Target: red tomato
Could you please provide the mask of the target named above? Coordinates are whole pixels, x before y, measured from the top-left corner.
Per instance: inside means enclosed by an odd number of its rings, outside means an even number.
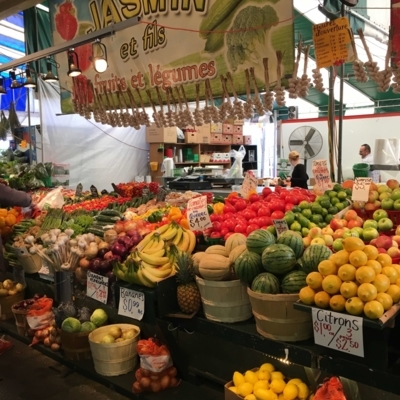
[[[253,218],[249,220],[248,219],[248,224],[257,224],[258,220],[258,218]]]
[[[269,204],[269,209],[272,211],[284,211],[285,209],[285,202],[282,200],[275,200]]]
[[[282,187],[278,185],[279,186],[275,186],[275,193],[281,194],[279,193],[284,189]]]
[[[212,223],[212,226],[213,232],[219,232],[221,229],[221,223],[218,221],[216,221]]]
[[[235,207],[232,208],[236,211],[232,212],[230,212],[223,214],[222,215],[223,220],[225,220],[231,218],[235,218],[236,212],[237,211],[233,208]]]
[[[257,213],[259,217],[264,216],[270,216],[271,214],[271,210],[270,212],[269,208],[265,207],[261,207],[261,209],[260,207]]]
[[[268,226],[272,225],[272,218],[269,216],[261,216],[259,217],[258,218],[258,225],[262,227],[264,226]]]
[[[271,188],[267,187],[264,187],[262,191],[262,195],[265,199],[269,194],[273,193],[272,192]]]
[[[245,200],[241,199],[238,199],[235,204],[234,206],[237,211],[241,211],[246,209],[247,205]]]
[[[262,203],[259,201],[252,203],[250,207],[253,211],[258,212],[259,208],[262,207]]]
[[[225,242],[234,232],[231,232],[227,233],[224,237]]]
[[[239,224],[235,226],[234,231],[236,233],[246,233],[247,227],[247,225],[239,223]]]
[[[290,203],[286,203],[285,207],[285,211],[291,211],[294,206],[294,204]]]
[[[285,214],[283,214],[285,213],[279,210],[274,211],[271,215],[271,218],[272,220],[277,219],[283,219]]]
[[[211,238],[218,238],[222,237],[220,232],[212,232],[210,235]]]
[[[259,201],[260,199],[259,195],[254,193],[250,195],[249,198],[250,203],[254,203]]]
[[[316,198],[316,195],[310,193],[308,196],[310,200],[310,202],[314,202]]]
[[[220,233],[220,235],[225,237],[226,234],[230,233],[230,230],[226,227],[222,227],[219,233]]]
[[[265,200],[269,203],[270,202],[274,199],[280,198],[278,197],[280,196],[276,193],[271,193],[271,194],[267,196]]]
[[[210,215],[210,218],[211,222],[219,221],[221,220],[221,216],[214,213]]]
[[[233,232],[237,223],[237,220],[233,218],[231,219],[229,219],[224,222],[226,227],[232,232]]]
[[[284,199],[288,196],[288,192],[286,190],[282,190],[280,193],[280,198],[284,200],[286,200]]]
[[[247,226],[246,232],[248,235],[252,232],[259,229],[260,228],[259,225],[255,224],[251,224]]]
[[[227,205],[226,203],[223,211],[224,214],[232,213],[235,213],[236,211],[235,207],[228,203]]]
[[[206,236],[210,236],[211,232],[212,232],[212,228],[208,228],[204,230],[203,234]]]
[[[257,213],[254,211],[248,208],[249,209],[247,209],[243,212],[243,216],[247,219],[245,220],[249,220],[257,217]]]
[[[298,197],[292,194],[288,194],[285,199],[286,203],[290,203],[294,205],[297,205],[298,203]]]

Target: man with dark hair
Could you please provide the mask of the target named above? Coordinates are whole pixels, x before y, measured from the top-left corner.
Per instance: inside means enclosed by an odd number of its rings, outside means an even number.
[[[362,159],[361,160],[362,163],[369,164],[369,165],[374,164],[373,155],[372,157],[370,145],[366,144],[362,144],[360,148],[359,153]],[[369,171],[369,177],[371,177],[372,178],[373,182],[378,183],[380,180],[380,172],[376,170],[372,171]]]

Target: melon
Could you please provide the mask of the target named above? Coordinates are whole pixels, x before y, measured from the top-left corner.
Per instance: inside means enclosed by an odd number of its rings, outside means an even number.
[[[246,245],[244,244],[240,245],[239,245],[231,251],[229,255],[229,259],[230,265],[233,265],[238,257],[244,252],[247,250]]]
[[[305,250],[301,260],[301,269],[306,273],[314,272],[318,272],[318,266],[321,261],[326,260],[332,255],[332,251],[324,245],[318,244],[310,246]]]
[[[234,265],[234,269],[236,277],[247,284],[251,285],[256,276],[263,272],[261,256],[259,254],[252,252],[246,251],[240,255],[236,260]]]
[[[254,292],[266,294],[277,294],[280,292],[280,288],[279,279],[275,275],[265,272],[258,275],[253,281],[250,289]]]
[[[295,294],[299,293],[302,288],[307,286],[306,280],[307,274],[303,271],[291,271],[283,277],[281,284],[281,288],[283,293],[290,294]]]
[[[275,238],[273,234],[266,230],[262,229],[258,229],[250,233],[247,238],[246,243],[247,249],[250,251],[261,255],[266,248],[271,245],[275,243]]]
[[[207,254],[202,257],[200,261],[198,270],[200,275],[206,280],[214,281],[218,281],[229,280],[231,277],[231,270],[228,258],[221,255],[215,254]]]
[[[199,266],[201,259],[207,254],[204,252],[198,252],[192,255],[193,265],[194,270],[196,275],[199,275]]]
[[[226,257],[227,255],[225,246],[219,245],[211,245],[213,246],[209,246],[205,251],[206,254],[214,254],[221,255]]]
[[[267,273],[268,272],[273,274],[280,275],[285,274],[290,271],[295,267],[296,263],[296,257],[294,252],[289,246],[281,244],[273,244],[265,249],[262,255],[262,265]]]
[[[289,246],[293,250],[295,254],[297,259],[300,258],[303,253],[304,249],[304,246],[303,241],[301,236],[298,232],[290,231],[290,230],[281,234],[277,241],[278,244],[283,244]]]
[[[225,243],[226,254],[229,256],[232,251],[239,246],[242,245],[246,244],[246,236],[240,233],[234,233],[230,236],[229,236]]]

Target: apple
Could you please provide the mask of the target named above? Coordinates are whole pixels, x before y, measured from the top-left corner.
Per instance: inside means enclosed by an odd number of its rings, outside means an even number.
[[[363,230],[363,236],[362,236],[365,241],[369,241],[370,243],[374,245],[372,242],[375,239],[379,237],[379,233],[378,230],[372,227],[370,227]]]
[[[391,246],[392,248],[392,239],[389,237],[385,235],[382,235],[377,238],[375,246],[378,248],[380,248],[389,249]]]
[[[391,210],[393,209],[394,201],[390,198],[386,198],[382,200],[381,205],[382,209]]]
[[[364,229],[369,228],[373,228],[377,229],[378,228],[378,224],[377,221],[376,221],[372,219],[368,219],[363,223],[363,227]]]
[[[310,229],[308,235],[311,239],[317,238],[321,238],[322,236],[322,229],[318,227],[314,227]]]
[[[376,238],[372,240],[368,243],[371,245],[375,246],[376,248],[376,241],[377,239]]]
[[[309,247],[311,244],[311,238],[309,237],[304,237],[303,240],[303,244],[305,248]]]
[[[330,226],[335,232],[338,229],[342,229],[345,225],[343,224],[343,220],[342,220],[338,218],[333,218],[330,222]]]
[[[352,210],[348,210],[344,215],[344,219],[348,221],[355,220],[357,219],[358,215],[356,211]]]
[[[386,187],[387,185],[390,189],[394,190],[393,189],[399,188],[399,182],[395,179],[390,179],[386,182]]]
[[[380,210],[376,210],[373,214],[373,218],[375,221],[379,221],[379,220],[384,218],[388,218],[388,214],[385,210],[379,209]]]
[[[337,252],[344,249],[343,244],[343,239],[342,239],[338,238],[340,239],[335,239],[333,242],[332,247],[335,252]]]
[[[394,201],[393,208],[395,210],[400,210],[400,199],[398,199]]]
[[[392,237],[392,247],[398,248],[399,246],[399,244],[395,241],[394,241]]]
[[[370,211],[374,211],[380,208],[381,203],[378,200],[373,203],[371,203],[367,202],[365,205],[365,210]]]
[[[361,227],[363,226],[363,222],[359,220],[350,220],[347,227],[350,229],[357,227]]]
[[[378,200],[379,196],[379,193],[376,191],[374,190],[370,192],[369,191],[368,202],[373,203],[377,200]]]
[[[315,238],[311,240],[311,245],[315,245],[317,244],[322,245],[326,245],[326,244],[323,238],[319,237]]]
[[[391,194],[388,192],[384,192],[379,195],[379,199],[381,202],[386,199],[390,199],[391,198]]]
[[[353,208],[356,209],[360,210],[364,209],[365,205],[365,202],[359,201],[354,201],[352,204]]]
[[[357,232],[350,230],[346,230],[348,231],[344,231],[343,236],[342,235],[343,239],[345,239],[351,237],[359,237],[359,236],[358,232]]]
[[[323,235],[323,239],[325,242],[326,246],[332,246],[334,240],[332,236],[330,235]]]
[[[394,258],[398,258],[400,256],[400,252],[398,248],[396,247],[389,247],[391,248],[387,249],[387,253],[390,257]]]
[[[395,233],[396,237],[398,235],[400,235],[400,224],[396,229]]]
[[[393,230],[393,222],[388,218],[383,218],[378,221],[378,230],[381,231],[390,231],[392,228]]]
[[[377,249],[379,254],[380,253],[386,254],[387,253],[386,249],[382,248],[379,248]]]
[[[344,232],[346,232],[342,229],[338,229],[334,232],[333,237],[335,239],[343,238]]]
[[[387,192],[391,192],[391,189],[386,185],[379,185],[378,188],[378,193],[381,194]]]
[[[322,235],[330,235],[332,236],[334,232],[332,228],[328,226],[324,228],[321,231]]]
[[[361,237],[362,237],[363,232],[363,228],[359,227],[355,227],[350,230],[356,232],[357,232],[360,238]]]
[[[399,200],[400,198],[400,188],[398,188],[394,190],[393,191],[391,194],[391,198],[394,200]]]
[[[395,234],[397,235],[392,236],[392,241],[395,241],[399,246],[400,244],[400,235],[399,235]],[[397,233],[397,229],[398,229],[397,227],[396,231]]]

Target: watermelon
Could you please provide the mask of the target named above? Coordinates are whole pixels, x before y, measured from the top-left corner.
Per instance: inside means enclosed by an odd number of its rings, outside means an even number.
[[[275,275],[265,272],[258,275],[253,281],[251,286],[251,290],[258,293],[273,294],[278,294],[280,291],[280,286],[278,278]]]
[[[236,277],[249,285],[251,285],[253,281],[256,277],[258,275],[263,271],[261,257],[260,255],[252,252],[246,251],[240,255],[236,260],[234,265],[234,269]]]
[[[246,245],[248,250],[261,255],[266,248],[271,245],[275,243],[275,239],[274,235],[270,232],[261,228],[250,233],[246,241]]]
[[[278,275],[285,274],[290,271],[295,267],[296,263],[296,256],[293,250],[289,246],[282,244],[273,244],[265,249],[262,255],[262,264],[265,270],[270,273]]]
[[[321,261],[326,260],[332,255],[332,251],[324,245],[319,244],[315,244],[310,246],[305,250],[301,260],[301,266],[302,270],[306,273],[314,272],[318,272],[318,266]]]
[[[290,231],[290,230],[281,234],[277,241],[278,244],[283,244],[289,246],[294,252],[296,256],[296,258],[300,258],[303,253],[304,249],[304,246],[303,241],[301,236],[298,232]]]
[[[281,288],[283,293],[290,294],[294,294],[299,293],[302,288],[307,286],[306,280],[307,274],[303,271],[291,271],[283,277],[281,284]]]

